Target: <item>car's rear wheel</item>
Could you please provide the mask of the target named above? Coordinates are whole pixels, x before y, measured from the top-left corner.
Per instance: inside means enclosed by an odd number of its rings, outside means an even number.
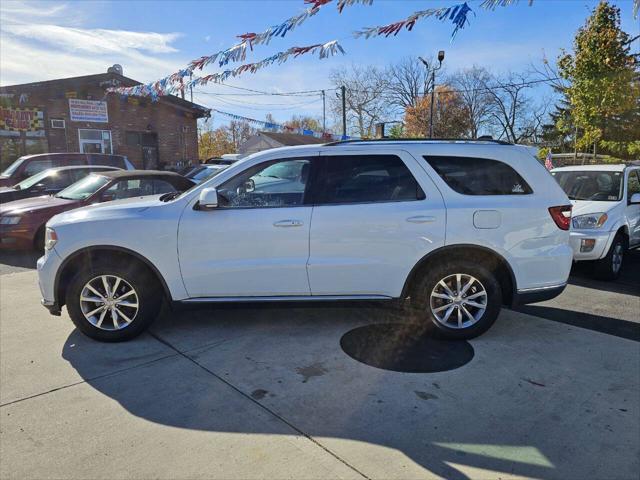
[[[73,279],[66,291],[66,304],[70,317],[78,329],[88,336],[97,340],[111,342],[124,341],[135,337],[144,331],[155,319],[161,308],[162,298],[154,278],[144,269],[137,265],[121,266],[98,264],[80,272]]]
[[[428,269],[415,284],[411,294],[411,312],[413,320],[424,322],[442,337],[453,339],[468,339],[480,335],[489,329],[499,314],[502,302],[502,294],[500,286],[494,274],[489,270],[479,265],[461,261],[439,263]]]
[[[626,237],[619,232],[615,237],[606,256],[603,258],[595,262],[594,274],[596,278],[604,280],[615,280],[620,274],[627,245]]]

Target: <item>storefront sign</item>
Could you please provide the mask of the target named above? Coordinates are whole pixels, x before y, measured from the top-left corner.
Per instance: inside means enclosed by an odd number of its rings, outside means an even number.
[[[85,122],[108,123],[107,103],[102,101],[84,100],[70,98],[69,101],[70,117],[71,121],[81,122]]]
[[[44,112],[35,108],[18,108],[0,107],[0,131],[13,132],[28,132],[43,131],[44,127]]]

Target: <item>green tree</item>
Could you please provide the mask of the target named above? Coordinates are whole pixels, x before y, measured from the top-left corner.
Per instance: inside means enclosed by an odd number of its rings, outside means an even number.
[[[599,150],[627,157],[640,148],[640,82],[635,58],[630,52],[629,36],[620,29],[620,10],[603,0],[597,6],[583,27],[579,29],[575,37],[573,54],[564,52],[558,59],[559,75],[570,83],[566,90],[566,94],[569,104],[565,112],[570,112],[570,119],[563,115],[555,120],[559,130],[566,132],[568,128],[568,120],[572,120],[572,126],[577,127],[577,144],[579,149]]]

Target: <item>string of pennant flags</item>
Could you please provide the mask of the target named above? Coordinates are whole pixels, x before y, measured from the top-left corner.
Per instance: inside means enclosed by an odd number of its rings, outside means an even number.
[[[228,68],[220,72],[193,78],[193,73],[215,63],[221,68],[233,63],[246,61],[247,49],[252,51],[255,46],[269,44],[274,37],[283,38],[290,32],[318,13],[325,6],[335,0],[303,0],[307,7],[303,12],[267,29],[260,33],[248,32],[237,36],[241,41],[231,47],[191,61],[187,67],[154,82],[128,87],[115,87],[107,89],[107,93],[115,93],[125,96],[148,96],[155,101],[160,96],[180,93],[191,87],[211,83],[220,83],[247,73],[252,73],[274,64],[280,65],[291,59],[307,54],[318,54],[318,59],[325,59],[346,52],[336,39],[322,44],[315,44],[301,47],[295,46],[254,63],[246,63],[232,69]],[[405,18],[388,24],[364,28],[353,32],[352,37],[357,39],[362,38],[385,37],[396,36],[403,30],[411,31],[419,20],[431,18],[451,23],[454,28],[450,38],[452,42],[459,31],[469,24],[469,16],[473,11],[466,1],[449,7],[433,8],[417,11]],[[520,0],[482,0],[479,6],[483,9],[490,10],[517,4]],[[346,7],[357,4],[372,5],[374,0],[337,0],[337,9],[341,14]],[[637,15],[640,0],[634,0],[634,19]],[[533,5],[533,0],[527,0],[529,6]]]
[[[214,108],[212,111],[219,114],[226,116],[233,119],[243,121],[252,124],[261,126],[266,130],[285,133],[295,133],[301,135],[306,135],[324,139],[328,141],[337,140],[346,140],[354,137],[342,135],[337,135],[326,132],[320,132],[309,129],[295,128],[288,126],[260,120],[231,113],[219,110]]]

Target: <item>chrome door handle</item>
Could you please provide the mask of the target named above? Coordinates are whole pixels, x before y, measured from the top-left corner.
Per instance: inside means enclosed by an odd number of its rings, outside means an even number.
[[[287,219],[289,220],[284,220],[278,221],[273,224],[276,227],[298,227],[303,225],[303,223],[301,220],[297,220]]]
[[[436,221],[436,218],[433,216],[413,216],[406,219],[408,222],[415,223],[431,223]]]

